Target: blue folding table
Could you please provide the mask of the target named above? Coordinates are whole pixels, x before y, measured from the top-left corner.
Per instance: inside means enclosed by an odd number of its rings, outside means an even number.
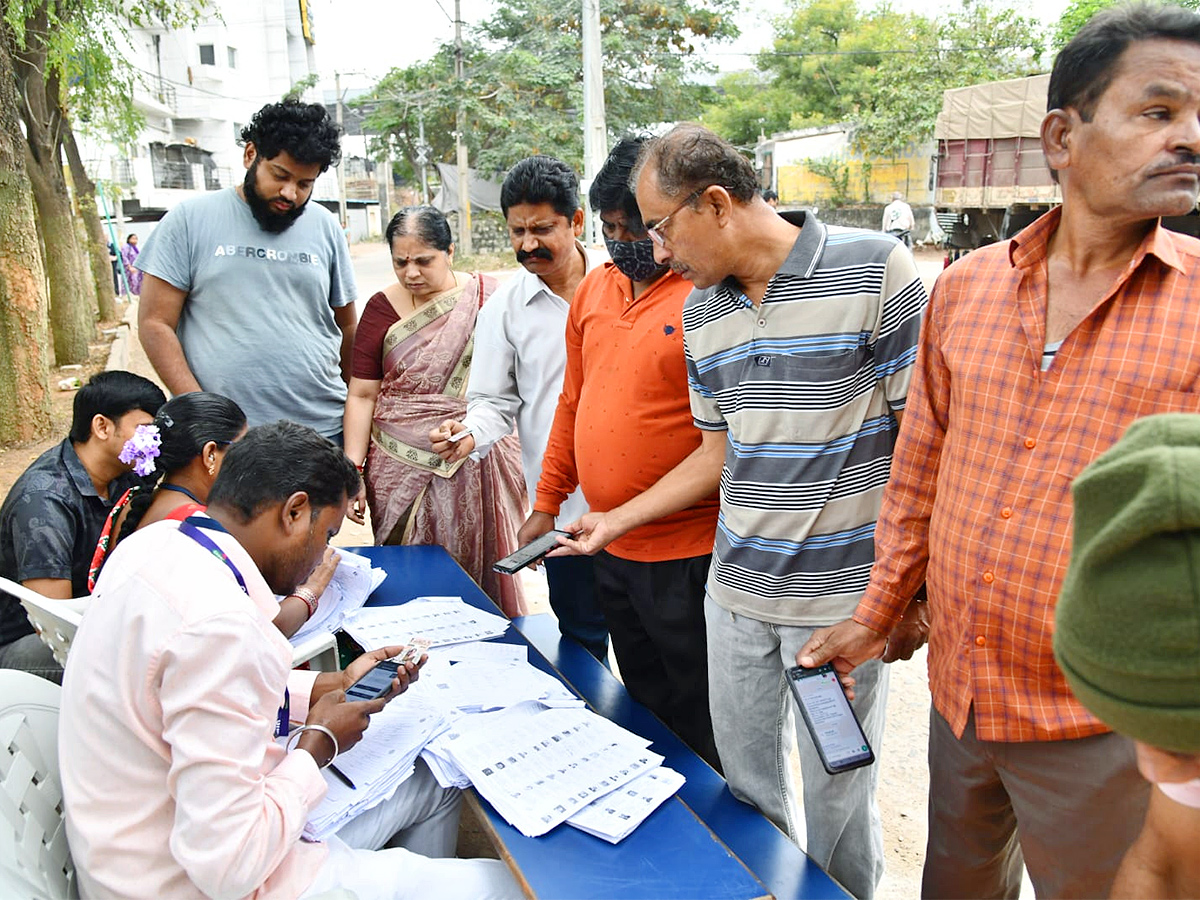
[[[501,818],[482,797],[477,802],[494,843],[530,897],[576,900],[608,900],[612,898],[722,898],[741,900],[771,896],[779,898],[847,898],[849,894],[758,811],[734,798],[722,778],[646,709],[632,700],[617,679],[577,643],[560,638],[555,621],[548,615],[518,617],[502,641],[529,645],[529,663],[561,680],[601,715],[652,741],[651,749],[665,757],[665,764],[686,776],[686,784],[620,844],[613,845],[564,824],[538,838],[527,838]],[[459,596],[475,607],[495,613],[495,605],[440,546],[352,548],[389,574],[367,605],[397,605],[419,596]]]

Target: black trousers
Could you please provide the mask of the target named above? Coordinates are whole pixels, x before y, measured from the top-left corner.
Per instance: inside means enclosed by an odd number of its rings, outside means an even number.
[[[620,674],[631,697],[646,706],[699,755],[720,771],[709,709],[705,615],[703,606],[710,556],[651,562],[625,560],[603,551],[595,556],[596,593],[607,623]]]

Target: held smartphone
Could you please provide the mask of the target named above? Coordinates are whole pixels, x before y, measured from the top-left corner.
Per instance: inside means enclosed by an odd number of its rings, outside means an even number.
[[[511,575],[528,565],[541,559],[558,545],[557,536],[572,537],[570,532],[556,529],[549,531],[495,563],[493,567],[493,571],[503,574]]]
[[[812,669],[795,666],[786,670],[787,679],[826,771],[831,775],[874,763],[875,758],[865,735],[832,665],[828,663]]]
[[[347,701],[373,700],[385,696],[390,692],[400,664],[392,660],[385,660],[378,663],[347,690],[345,695]]]
[[[360,700],[372,700],[386,695],[391,691],[392,681],[396,677],[399,667],[412,663],[417,663],[432,642],[425,638],[416,638],[398,654],[391,659],[381,661],[365,675],[354,683],[346,692],[347,701]]]

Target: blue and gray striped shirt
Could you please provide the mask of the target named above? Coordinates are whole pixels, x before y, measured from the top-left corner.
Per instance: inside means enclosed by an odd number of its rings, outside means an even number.
[[[874,557],[874,527],[888,475],[898,426],[893,411],[903,411],[927,297],[910,252],[897,240],[881,233],[827,226],[801,212],[783,214],[802,229],[790,254],[770,282],[761,305],[756,308],[732,279],[689,296],[682,314],[693,418],[700,429],[729,431],[721,483],[721,509],[707,590],[721,607],[761,620],[790,625],[828,624],[850,615],[866,586]]]

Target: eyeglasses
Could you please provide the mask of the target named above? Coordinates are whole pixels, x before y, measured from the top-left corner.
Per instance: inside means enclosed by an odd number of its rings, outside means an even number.
[[[676,214],[686,206],[690,204],[713,185],[709,184],[697,189],[687,196],[681,203],[665,216],[657,221],[654,225],[646,228],[647,233],[656,244],[661,247],[665,245],[666,236],[663,231],[664,225]]]

